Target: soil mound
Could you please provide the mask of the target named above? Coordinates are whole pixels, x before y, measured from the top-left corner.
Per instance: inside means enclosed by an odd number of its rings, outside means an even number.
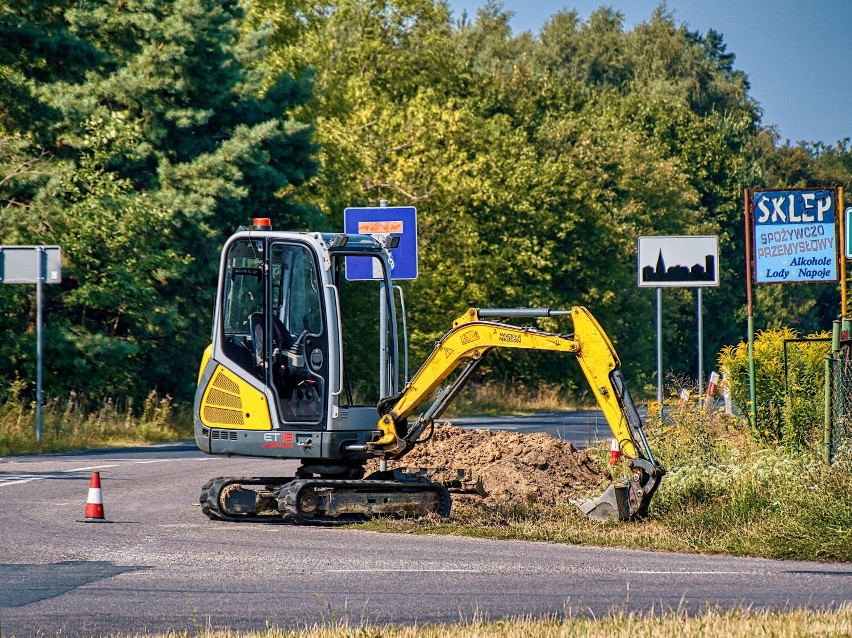
[[[390,467],[455,468],[468,470],[480,480],[485,493],[485,504],[494,505],[526,503],[532,500],[544,503],[564,502],[570,498],[596,488],[609,479],[608,475],[591,459],[585,450],[579,450],[570,443],[543,433],[526,434],[502,431],[482,430],[468,430],[448,424],[436,425],[433,436],[429,441],[418,445],[397,463],[389,463]]]

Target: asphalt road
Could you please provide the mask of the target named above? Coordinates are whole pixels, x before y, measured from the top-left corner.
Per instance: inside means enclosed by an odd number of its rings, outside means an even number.
[[[695,612],[710,606],[784,609],[794,607],[818,608],[852,602],[852,566],[577,547],[543,543],[364,532],[360,530],[214,522],[204,517],[195,501],[203,481],[218,475],[289,474],[295,468],[291,462],[202,456],[191,444],[103,452],[0,459],[0,528],[3,532],[0,572],[0,610],[3,636],[82,636],[174,630],[193,632],[204,629],[264,630],[268,625],[291,628],[336,620],[407,623],[550,614],[603,614],[612,609],[645,612],[679,608]],[[100,471],[107,524],[78,523],[83,516],[91,472]]]

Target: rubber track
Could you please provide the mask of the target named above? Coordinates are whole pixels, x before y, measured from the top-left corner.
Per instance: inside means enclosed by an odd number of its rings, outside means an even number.
[[[234,484],[263,486],[264,488],[271,487],[279,489],[289,482],[295,479],[292,477],[218,477],[207,482],[202,488],[199,499],[203,513],[213,520],[219,520],[233,522],[249,522],[284,523],[283,519],[277,516],[271,515],[229,514],[221,509],[220,496],[223,490],[229,485]]]
[[[407,491],[418,490],[437,493],[439,502],[437,512],[441,516],[448,516],[451,508],[451,498],[445,486],[423,479],[400,481],[379,480],[297,479],[290,477],[219,477],[206,482],[202,488],[199,499],[203,513],[213,520],[236,522],[287,523],[318,526],[336,526],[362,522],[369,519],[369,515],[344,515],[336,517],[312,517],[299,514],[295,505],[298,492],[306,486],[316,487],[347,488],[361,491],[375,489],[384,489],[390,491]],[[230,484],[252,485],[281,490],[277,503],[282,516],[227,513],[221,509],[220,498],[222,491]]]
[[[279,497],[279,508],[285,520],[296,524],[319,525],[338,525],[367,520],[370,515],[350,515],[334,517],[313,517],[299,514],[297,506],[299,492],[306,487],[342,489],[352,489],[360,492],[373,490],[400,491],[410,492],[414,491],[433,492],[438,495],[438,508],[435,513],[443,517],[449,516],[451,505],[451,498],[446,488],[439,484],[426,480],[385,481],[372,479],[348,480],[300,479],[289,483],[283,488]]]

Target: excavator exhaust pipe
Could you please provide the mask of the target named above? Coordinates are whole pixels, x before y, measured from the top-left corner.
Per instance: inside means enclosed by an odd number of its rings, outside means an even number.
[[[649,505],[665,471],[662,466],[639,459],[631,460],[632,479],[621,479],[612,484],[599,496],[593,499],[571,500],[589,519],[599,522],[604,522],[615,519],[622,521],[638,520],[646,517]]]

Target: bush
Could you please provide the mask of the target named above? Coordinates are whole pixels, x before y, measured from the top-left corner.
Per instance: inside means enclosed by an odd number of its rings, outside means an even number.
[[[762,443],[787,446],[796,449],[813,446],[821,440],[824,408],[825,358],[830,348],[828,342],[801,342],[788,344],[786,379],[784,365],[784,342],[799,338],[798,332],[788,327],[776,330],[759,331],[755,337],[754,350],[757,424],[750,419],[748,343],[744,342],[723,348],[718,359],[720,369],[724,371],[729,384],[733,401],[745,411],[752,434]],[[825,338],[829,333],[810,334],[807,338]]]
[[[649,419],[648,432],[657,456],[668,470],[652,503],[651,515],[672,534],[696,550],[786,558],[849,561],[852,557],[852,493],[848,488],[852,479],[852,455],[841,452],[832,466],[825,465],[816,453],[787,446],[767,445],[749,435],[745,419],[728,416],[719,411],[708,412],[695,403],[668,402],[664,419]],[[783,386],[783,378],[775,382]]]
[[[741,420],[725,415],[722,410],[711,411],[693,398],[688,401],[673,398],[666,401],[662,407],[655,403],[650,403],[646,427],[656,455],[663,459],[667,467],[699,464],[703,465],[716,463],[727,457],[732,446],[741,449],[750,449],[754,448]]]

